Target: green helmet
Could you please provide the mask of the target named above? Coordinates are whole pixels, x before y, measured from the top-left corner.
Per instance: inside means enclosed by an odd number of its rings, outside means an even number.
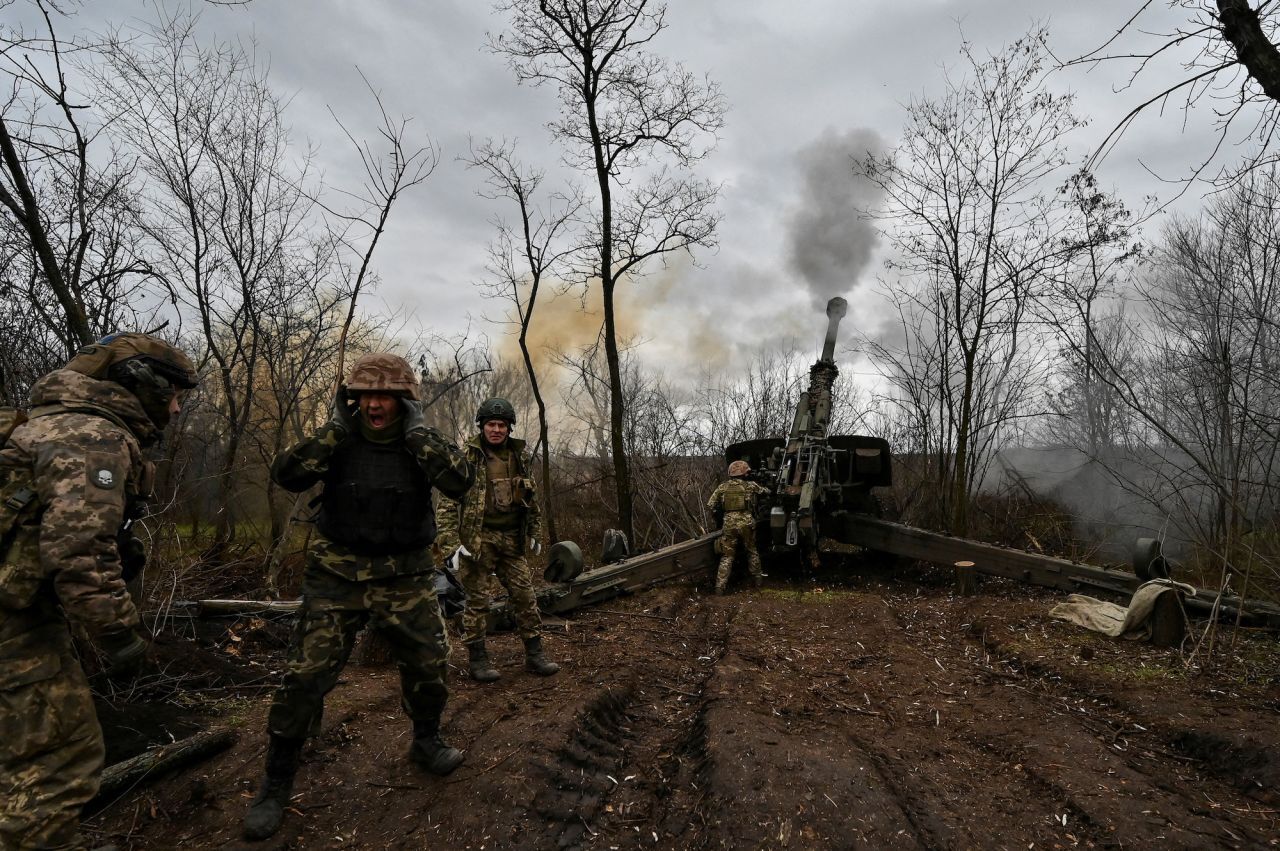
[[[516,423],[516,414],[513,406],[508,400],[496,397],[488,399],[481,403],[476,412],[476,425],[481,425],[490,420],[499,419],[507,421],[513,427]]]

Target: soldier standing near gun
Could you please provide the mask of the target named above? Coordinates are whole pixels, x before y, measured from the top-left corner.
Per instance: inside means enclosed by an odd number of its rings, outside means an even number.
[[[457,567],[468,598],[463,614],[463,635],[469,651],[471,677],[479,682],[493,682],[500,676],[489,660],[485,643],[490,602],[488,577],[493,572],[506,590],[524,644],[526,669],[545,677],[557,673],[560,667],[545,656],[540,637],[541,622],[526,555],[527,550],[540,555],[541,517],[530,472],[531,463],[523,441],[509,436],[517,415],[507,399],[491,398],[479,405],[475,419],[480,432],[467,443],[465,453],[478,469],[473,487],[454,501],[443,499],[437,509],[441,547]]]
[[[329,419],[316,433],[276,458],[271,476],[284,489],[298,493],[322,482],[318,516],[304,571],[302,611],[290,647],[286,673],[268,715],[269,740],[265,776],[243,824],[246,839],[264,839],[277,832],[290,797],[305,738],[318,732],[325,695],[335,686],[360,630],[369,623],[387,639],[401,675],[402,706],[414,725],[409,758],[433,774],[447,775],[463,761],[462,753],[441,741],[440,720],[447,700],[446,669],[449,645],[434,586],[430,547],[436,535],[431,488],[456,498],[466,493],[476,474],[458,448],[425,424],[416,376],[405,359],[389,354],[371,354],[358,358],[335,398]]]
[[[184,391],[197,385],[195,366],[184,353],[156,337],[122,332],[80,349],[66,367],[47,374],[32,386],[30,418],[0,442],[0,807],[0,849],[83,848],[78,828],[81,809],[98,791],[105,750],[87,681],[72,647],[70,621],[84,628],[106,653],[108,677],[136,674],[148,649],[137,610],[126,587],[130,568],[141,570],[140,545],[127,529],[149,495],[154,474],[141,449],[157,442],[171,417],[178,413]]]
[[[746,550],[751,581],[756,588],[760,587],[763,577],[762,567],[755,540],[755,511],[758,498],[770,492],[757,483],[745,478],[752,470],[745,460],[736,460],[728,466],[729,480],[722,483],[714,490],[707,504],[712,511],[723,514],[722,533],[719,540],[721,556],[715,580],[715,594],[725,595],[738,545]]]

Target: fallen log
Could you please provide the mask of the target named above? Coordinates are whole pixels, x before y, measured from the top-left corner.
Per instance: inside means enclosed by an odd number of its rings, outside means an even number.
[[[98,794],[90,804],[91,809],[101,808],[109,805],[121,796],[137,786],[155,779],[171,771],[200,761],[232,746],[238,739],[238,732],[226,729],[203,731],[168,745],[152,748],[131,758],[107,767],[103,772],[101,784]]]
[[[300,608],[301,600],[279,601],[239,600],[234,599],[207,599],[195,601],[177,601],[172,607],[187,615],[197,617],[232,616],[240,616],[252,614],[295,614]]]

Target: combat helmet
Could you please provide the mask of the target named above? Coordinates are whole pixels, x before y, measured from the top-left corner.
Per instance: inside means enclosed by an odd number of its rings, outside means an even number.
[[[345,384],[347,391],[353,394],[364,392],[379,393],[420,401],[419,383],[413,369],[403,357],[388,353],[371,353],[362,356],[355,361],[348,374]]]
[[[516,416],[515,409],[509,401],[503,398],[495,397],[486,400],[479,405],[476,414],[476,425],[481,425],[490,420],[500,419],[505,421],[511,426],[516,425]]]
[[[752,471],[747,461],[739,459],[729,464],[728,469],[728,475],[735,478],[744,476]]]
[[[162,430],[170,419],[169,407],[175,390],[193,389],[198,383],[198,373],[192,361],[182,350],[155,336],[136,332],[121,332],[105,336],[95,343],[81,347],[67,364],[66,368],[94,378],[118,383],[138,398],[149,419]]]

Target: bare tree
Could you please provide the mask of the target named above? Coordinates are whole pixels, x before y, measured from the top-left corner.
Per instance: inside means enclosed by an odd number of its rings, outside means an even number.
[[[1060,268],[1060,280],[1040,310],[1044,323],[1064,339],[1059,372],[1064,381],[1049,403],[1059,417],[1052,427],[1061,436],[1063,426],[1075,432],[1078,444],[1095,460],[1116,444],[1126,430],[1125,408],[1113,390],[1099,376],[1101,360],[1094,349],[1105,348],[1105,361],[1129,364],[1137,353],[1127,332],[1123,309],[1109,309],[1138,263],[1143,259],[1143,248],[1135,236],[1138,223],[1121,201],[1098,187],[1095,177],[1084,169],[1073,174],[1059,191],[1069,216],[1058,228],[1065,261]]]
[[[174,14],[129,39],[117,33],[110,38],[104,66],[94,68],[99,99],[139,159],[154,194],[138,218],[153,263],[182,312],[196,320],[206,353],[216,366],[220,393],[216,401],[224,416],[221,460],[216,471],[218,516],[214,548],[219,551],[234,537],[235,474],[250,427],[263,350],[263,317],[287,304],[298,281],[290,268],[295,254],[307,241],[315,206],[301,187],[308,181],[308,161],[294,166],[282,104],[243,48],[227,43],[199,44],[194,36],[195,17]]]
[[[1073,96],[1051,92],[1044,83],[1046,31],[1036,30],[993,57],[979,58],[967,43],[962,50],[970,77],[962,81],[948,80],[942,98],[912,100],[900,147],[884,156],[868,154],[856,169],[885,191],[886,205],[873,212],[885,227],[899,258],[891,262],[902,276],[890,296],[895,300],[905,338],[900,348],[869,340],[871,354],[887,366],[888,376],[921,417],[921,432],[947,435],[937,448],[940,479],[949,504],[950,528],[959,535],[967,531],[969,498],[983,463],[1002,428],[1028,413],[1027,402],[1042,375],[1044,346],[1028,333],[1034,303],[1044,292],[1063,256],[1063,246],[1054,238],[1056,203],[1045,186],[1066,163],[1064,136],[1082,123],[1073,112]]]
[[[356,236],[367,238],[363,250],[356,249],[360,258],[357,272],[351,284],[348,312],[339,338],[338,373],[343,371],[346,338],[354,318],[358,299],[370,269],[371,261],[395,203],[403,193],[425,181],[434,170],[439,160],[439,153],[431,139],[426,137],[420,146],[407,141],[409,118],[393,119],[388,113],[380,95],[361,73],[379,111],[381,122],[378,133],[386,150],[376,154],[369,141],[358,141],[341,121],[334,117],[359,156],[366,179],[360,191],[343,193],[357,202],[361,209],[354,213],[341,213],[326,207],[333,216],[366,232]]]
[[[511,20],[507,31],[489,38],[491,50],[507,58],[519,82],[557,86],[563,109],[548,127],[564,147],[566,163],[593,176],[595,189],[592,217],[582,243],[581,281],[599,281],[603,297],[603,342],[608,369],[610,447],[613,460],[619,524],[629,537],[633,535],[632,487],[625,449],[625,407],[614,295],[619,282],[642,274],[649,260],[713,243],[719,217],[712,208],[719,187],[693,178],[686,170],[709,152],[722,125],[725,104],[717,86],[650,52],[650,44],[666,26],[664,5],[646,0],[507,0],[496,7]]]
[[[56,7],[41,0],[31,0],[43,27],[40,31],[25,30],[19,25],[0,24],[0,79],[8,93],[0,110],[0,306],[8,316],[24,317],[23,323],[7,327],[0,367],[10,399],[23,395],[34,371],[37,375],[105,332],[137,326],[138,290],[146,284],[149,270],[137,255],[135,240],[126,223],[136,199],[129,166],[103,137],[103,124],[88,108],[89,98],[71,84],[76,61],[96,52],[99,45],[59,37],[54,21],[63,17]],[[16,352],[41,355],[29,363],[19,362]]]
[[[521,397],[510,377],[510,370],[503,369],[501,364],[495,364],[486,339],[473,339],[468,328],[464,333],[449,337],[433,336],[415,358],[420,371],[428,417],[432,425],[455,441],[464,442],[476,433],[475,414],[480,403],[493,395],[506,395],[516,408],[518,415],[522,413]],[[502,392],[489,392],[499,387]]]
[[[1132,67],[1130,86],[1149,76],[1164,80],[1151,68],[1165,62],[1178,62],[1183,72],[1173,83],[1161,83],[1155,91],[1147,95],[1114,126],[1094,153],[1095,162],[1106,156],[1137,118],[1153,108],[1162,110],[1175,97],[1187,110],[1203,103],[1211,109],[1218,136],[1213,152],[1194,166],[1185,183],[1207,174],[1225,147],[1230,148],[1232,128],[1240,128],[1240,139],[1252,139],[1257,146],[1243,161],[1223,162],[1209,178],[1220,184],[1232,182],[1245,171],[1277,160],[1274,142],[1280,127],[1280,52],[1274,40],[1278,8],[1268,0],[1255,4],[1245,0],[1172,0],[1166,5],[1182,10],[1183,18],[1172,26],[1148,23],[1155,0],[1144,0],[1103,44],[1086,54],[1063,62],[1063,66],[1121,63]],[[1125,46],[1126,35],[1139,40],[1133,48]]]
[[[1167,226],[1147,274],[1131,297],[1137,302],[1127,329],[1140,354],[1127,360],[1116,357],[1110,346],[1094,348],[1096,375],[1117,395],[1136,422],[1125,460],[1140,472],[1121,476],[1127,489],[1169,516],[1177,528],[1220,565],[1223,582],[1230,573],[1275,594],[1280,584],[1280,558],[1273,545],[1276,517],[1280,515],[1280,327],[1280,258],[1275,247],[1280,239],[1280,172],[1272,166],[1252,171],[1226,193],[1216,198],[1198,219],[1176,218]],[[1095,320],[1088,329],[1095,338],[1106,331]],[[1079,340],[1068,339],[1079,352]]]
[[[535,200],[544,176],[543,172],[524,167],[515,157],[514,143],[486,140],[471,147],[470,156],[464,160],[471,167],[481,169],[485,175],[485,189],[481,190],[482,197],[512,202],[518,218],[513,225],[499,215],[491,221],[498,233],[488,247],[489,294],[510,304],[508,320],[516,326],[522,359],[537,409],[539,432],[537,448],[541,457],[546,522],[550,540],[558,541],[550,465],[550,441],[547,407],[530,347],[529,335],[544,280],[562,274],[560,266],[576,247],[567,239],[574,218],[583,206],[580,199],[560,194],[553,194],[546,209]]]
[[[625,450],[632,461],[637,530],[646,546],[662,546],[706,531],[704,500],[719,469],[719,459],[708,461],[699,428],[702,424],[699,409],[693,400],[640,363],[634,346],[623,340],[621,358],[626,418],[624,425]],[[616,511],[616,491],[606,487],[609,479],[609,379],[601,338],[574,350],[554,353],[553,359],[568,378],[561,393],[565,417],[557,432],[560,439],[559,458],[560,496],[582,512],[595,516]],[[579,535],[597,533],[603,529],[585,529],[581,516],[566,516],[564,523]]]

